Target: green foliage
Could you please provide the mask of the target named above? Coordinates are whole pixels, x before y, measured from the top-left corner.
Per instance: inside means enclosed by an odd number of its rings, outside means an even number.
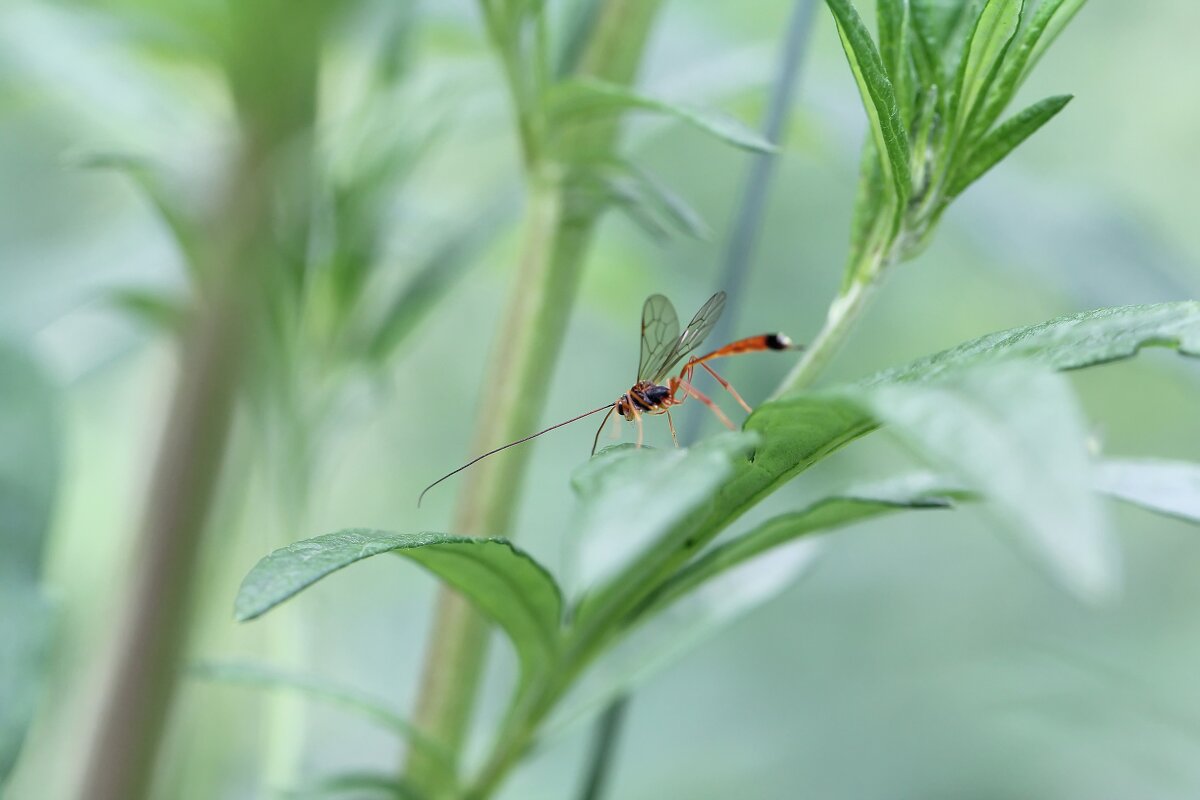
[[[1097,489],[1113,497],[1151,511],[1195,523],[1200,523],[1200,464],[1168,460],[1143,458],[1135,459],[1105,459],[1097,467],[1094,478]]]
[[[1055,0],[1031,5],[1022,0],[953,1],[949,2],[882,0],[878,3],[879,47],[875,45],[850,0],[827,0],[862,97],[869,124],[871,145],[864,148],[861,183],[844,286],[871,281],[889,263],[910,258],[922,250],[945,209],[953,199],[1062,109],[1069,97],[1052,97],[1037,103],[1001,125],[995,126],[1039,55],[1083,3]]]
[[[537,732],[581,674],[598,664],[601,676],[574,706],[585,710],[623,690],[728,619],[761,602],[799,574],[808,558],[777,558],[796,539],[896,511],[948,507],[957,499],[984,499],[998,521],[1066,587],[1090,599],[1110,590],[1116,579],[1116,558],[1094,489],[1176,512],[1196,507],[1194,473],[1184,468],[1170,469],[1171,498],[1146,486],[1149,471],[1116,475],[1111,467],[1095,474],[1085,446],[1086,428],[1065,381],[1045,370],[1076,369],[1129,357],[1145,346],[1170,346],[1187,355],[1200,356],[1200,303],[1104,309],[986,336],[930,357],[819,393],[796,394],[761,406],[746,422],[746,433],[721,435],[686,450],[660,452],[626,447],[610,448],[593,459],[574,479],[582,503],[574,528],[583,545],[584,592],[564,616],[550,574],[506,542],[428,534],[406,535],[367,531],[341,532],[298,543],[269,555],[250,573],[238,598],[238,618],[252,619],[330,572],[368,556],[394,551],[418,561],[465,594],[509,635],[521,658],[526,679],[515,693],[496,748],[476,785],[487,786],[532,744]],[[907,477],[895,483],[834,494],[795,512],[780,514],[723,543],[709,546],[720,532],[787,480],[856,438],[886,425],[947,475]],[[633,654],[624,648],[639,629],[654,631]],[[668,637],[651,624],[660,617],[670,620]]]
[[[759,134],[736,119],[712,110],[705,110],[679,103],[664,101],[638,92],[628,87],[592,78],[576,78],[559,82],[548,91],[543,101],[550,124],[567,126],[585,122],[592,118],[616,115],[631,110],[640,110],[664,114],[677,119],[734,146],[754,152],[772,152],[776,148]],[[565,158],[573,158],[575,153],[562,153]]]
[[[0,441],[5,444],[0,450],[0,621],[6,638],[0,658],[0,788],[15,763],[34,711],[43,678],[50,633],[51,607],[40,586],[45,537],[48,533],[59,470],[59,439],[55,391],[41,371],[26,357],[0,341]]]
[[[241,621],[254,619],[324,577],[359,560],[384,553],[396,553],[417,562],[476,603],[481,611],[508,633],[520,658],[526,682],[543,673],[558,651],[562,607],[561,593],[551,575],[529,556],[503,539],[479,539],[435,533],[399,534],[363,529],[350,529],[295,543],[272,553],[258,563],[244,580],[235,605],[235,617]]]

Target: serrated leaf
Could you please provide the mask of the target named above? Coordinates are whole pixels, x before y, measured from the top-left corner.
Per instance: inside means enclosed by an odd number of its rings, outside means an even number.
[[[51,606],[41,590],[40,577],[59,473],[60,436],[54,387],[31,360],[0,342],[0,442],[5,443],[0,449],[0,628],[4,633],[0,656],[0,787],[15,764],[34,712],[50,646]]]
[[[886,182],[890,182],[895,188],[895,213],[899,216],[906,206],[911,189],[911,180],[907,134],[904,129],[895,91],[867,29],[849,0],[827,0],[827,4],[834,16],[845,53],[859,89],[877,150],[881,155],[881,162]]]
[[[551,729],[564,730],[615,697],[641,683],[728,624],[768,600],[799,579],[818,552],[818,542],[794,540],[900,510],[948,507],[956,491],[943,492],[932,476],[923,473],[851,489],[817,501],[805,509],[768,520],[729,543],[712,549],[680,570],[626,621],[636,629],[597,661],[551,724]]]
[[[978,101],[985,97],[990,86],[995,79],[1000,65],[1019,26],[1024,6],[1024,0],[987,0],[978,18],[966,45],[965,56],[960,62],[952,110],[956,117],[956,128],[964,133],[970,126],[970,119]]]
[[[454,762],[451,754],[416,728],[403,716],[390,708],[386,702],[357,690],[317,677],[297,674],[265,665],[237,662],[201,662],[191,666],[188,671],[189,676],[195,679],[217,683],[294,691],[338,706],[372,721],[406,739],[414,749],[420,749],[449,767]]]
[[[1013,362],[964,373],[946,381],[878,384],[859,396],[876,419],[934,464],[950,473],[987,499],[1007,531],[1066,587],[1087,601],[1110,597],[1119,584],[1119,559],[1104,510],[1093,493],[1092,463],[1086,447],[1087,427],[1067,380],[1027,363]]]
[[[235,616],[240,622],[254,619],[328,575],[364,558],[391,552],[417,562],[469,599],[478,609],[509,635],[522,666],[523,680],[530,680],[557,657],[562,609],[561,593],[551,575],[528,555],[504,539],[479,539],[436,533],[401,534],[369,529],[349,529],[305,540],[279,549],[259,561],[243,581],[235,606]]]
[[[1200,463],[1144,458],[1140,459],[1106,459],[1097,466],[1096,488],[1116,498],[1151,511],[1195,523],[1200,523]]]
[[[592,78],[574,78],[554,84],[543,101],[548,114],[554,122],[560,124],[597,116],[610,115],[629,110],[640,110],[661,113],[674,117],[737,147],[756,152],[774,152],[777,148],[747,125],[723,113],[657,99],[640,93],[628,87]]]

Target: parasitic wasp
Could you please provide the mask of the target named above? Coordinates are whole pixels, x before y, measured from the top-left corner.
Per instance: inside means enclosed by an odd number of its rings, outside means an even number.
[[[692,396],[709,408],[727,428],[735,429],[733,423],[714,401],[694,386],[694,372],[698,368],[708,371],[747,413],[752,410],[735,389],[707,363],[721,357],[770,350],[802,349],[781,333],[762,334],[737,340],[704,355],[688,358],[677,375],[672,375],[673,370],[702,344],[715,325],[724,308],[726,297],[725,292],[717,292],[704,304],[681,332],[678,316],[670,301],[661,294],[651,295],[644,303],[641,325],[641,353],[635,384],[613,402],[482,454],[427,486],[418,497],[418,506],[426,493],[436,485],[491,455],[602,411],[607,411],[594,438],[592,450],[594,455],[602,431],[613,413],[637,424],[637,447],[643,443],[642,416],[666,414],[673,441],[679,445],[670,410]]]

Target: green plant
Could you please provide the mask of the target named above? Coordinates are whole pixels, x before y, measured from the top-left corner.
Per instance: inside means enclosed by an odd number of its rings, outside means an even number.
[[[1029,7],[1020,0],[948,3],[880,1],[878,46],[848,0],[828,0],[870,121],[848,263],[824,328],[773,399],[752,413],[741,432],[722,434],[678,452],[609,448],[579,470],[574,482],[581,504],[571,535],[586,552],[588,542],[625,542],[623,560],[589,565],[583,585],[565,591],[554,576],[508,540],[472,536],[509,527],[523,463],[482,464],[467,482],[458,533],[346,530],[289,545],[265,557],[246,578],[236,603],[238,619],[253,620],[330,573],[366,558],[390,552],[414,560],[462,595],[487,622],[503,630],[518,656],[519,674],[487,755],[478,772],[459,774],[459,754],[482,655],[483,625],[451,600],[444,604],[430,670],[454,676],[416,719],[418,764],[407,781],[356,776],[403,797],[490,798],[519,760],[542,740],[644,677],[621,667],[666,659],[725,619],[759,603],[793,578],[807,561],[804,538],[883,514],[984,502],[1003,531],[1063,586],[1087,600],[1107,596],[1120,578],[1102,497],[1109,496],[1200,522],[1194,502],[1200,466],[1182,463],[1108,462],[1089,452],[1085,422],[1065,378],[1058,374],[1131,357],[1150,345],[1200,357],[1200,302],[1100,309],[987,336],[850,384],[814,391],[810,388],[889,267],[921,252],[952,200],[1063,107],[1065,98],[1045,100],[997,124],[1032,65],[1083,2],[1051,0]],[[595,190],[617,163],[614,109],[664,107],[608,80],[612,69],[625,84],[633,77],[630,56],[615,66],[606,34],[624,4],[599,4],[582,61],[602,73],[567,79],[554,71],[541,4],[484,2],[484,16],[509,78],[531,191],[525,270],[510,310],[498,371],[499,401],[481,423],[480,441],[489,445],[529,433],[534,409],[517,401],[543,386],[598,212],[621,196]],[[737,531],[735,523],[790,480],[838,449],[886,425],[934,469],[880,484],[852,487]],[[753,141],[695,112],[670,111],[743,145]],[[669,636],[646,636],[670,614]],[[1155,492],[1166,477],[1185,489]],[[277,682],[308,690],[305,681],[280,677]],[[390,727],[411,740],[410,725]]]

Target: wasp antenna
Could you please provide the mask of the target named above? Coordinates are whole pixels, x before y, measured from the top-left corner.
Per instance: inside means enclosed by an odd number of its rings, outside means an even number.
[[[506,449],[523,443],[556,429],[580,420],[598,412],[613,408],[616,403],[610,403],[575,417],[551,426],[535,433],[482,454],[431,483],[423,490],[418,497],[417,507],[419,508],[426,493],[435,486],[487,457]]]

